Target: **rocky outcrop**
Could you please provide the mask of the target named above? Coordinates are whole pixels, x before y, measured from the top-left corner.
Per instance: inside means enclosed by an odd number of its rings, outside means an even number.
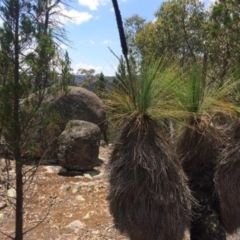
[[[98,165],[99,144],[100,140],[100,130],[98,126],[92,123],[84,121],[78,120],[69,121],[65,129],[61,134],[59,138],[59,147],[58,156],[59,164],[63,167],[69,170],[73,170],[77,171],[84,170],[89,170],[93,168]]]
[[[95,94],[83,88],[70,86],[65,90],[57,90],[47,89],[43,95],[41,105],[34,120],[34,126],[28,134],[28,144],[25,144],[26,150],[22,151],[29,153],[28,149],[34,149],[30,155],[32,157],[42,157],[47,160],[55,162],[57,158],[58,143],[57,139],[65,128],[68,121],[73,120],[82,120],[96,124],[100,129],[104,139],[107,143],[107,127],[106,114],[102,100]],[[26,118],[28,112],[33,110],[27,108],[30,104],[23,104],[31,101],[31,106],[35,107],[39,101],[39,97],[37,94],[33,94],[26,100],[22,101],[23,110],[22,119]]]

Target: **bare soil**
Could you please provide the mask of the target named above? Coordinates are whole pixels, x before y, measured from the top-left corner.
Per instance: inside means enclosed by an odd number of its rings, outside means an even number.
[[[72,173],[64,172],[58,165],[43,165],[39,166],[33,180],[26,192],[24,202],[25,206],[24,211],[24,229],[25,231],[24,240],[110,240],[127,240],[127,238],[118,233],[113,224],[113,220],[108,209],[108,203],[106,199],[108,190],[108,185],[107,176],[105,172],[105,167],[109,157],[110,151],[110,147],[101,147],[99,158],[102,164],[93,171],[82,173]],[[12,198],[6,197],[6,189],[4,185],[0,185],[0,240],[10,239],[10,236],[14,237],[14,228],[15,224],[14,211],[14,206]],[[27,173],[28,178],[34,170],[31,165],[27,165],[23,168],[30,171]],[[239,234],[228,238],[230,240],[240,240]],[[71,223],[77,226],[71,227]],[[185,240],[190,239],[187,235]],[[15,179],[12,178],[12,185]],[[10,172],[14,174],[14,169]]]

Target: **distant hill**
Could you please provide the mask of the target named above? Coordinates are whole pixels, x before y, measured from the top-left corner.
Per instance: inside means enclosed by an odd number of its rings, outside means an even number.
[[[80,84],[85,80],[86,76],[84,75],[74,75],[75,80],[76,84]]]
[[[98,80],[99,76],[91,76],[91,78],[88,77],[90,76],[82,75],[74,75],[75,80],[76,84],[85,88],[91,91],[93,91],[93,90],[95,86],[96,81]],[[110,76],[104,76],[104,77],[106,81],[107,86],[111,86],[113,81],[114,77]]]

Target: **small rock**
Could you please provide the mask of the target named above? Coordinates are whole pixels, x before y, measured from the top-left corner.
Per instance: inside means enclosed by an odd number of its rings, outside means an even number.
[[[93,183],[91,183],[87,185],[88,192],[93,192],[95,187],[95,184]]]
[[[107,187],[107,185],[105,184],[99,184],[98,187],[98,189],[103,189]]]
[[[98,174],[93,176],[94,179],[102,178],[106,175],[102,172],[101,172]]]
[[[99,176],[100,172],[101,171],[97,171],[93,170],[95,171],[90,171],[87,173],[86,174],[86,175],[90,175],[92,178],[96,178],[94,177]]]
[[[77,195],[75,198],[77,198],[75,199],[83,202],[86,200],[80,195]]]
[[[62,185],[61,188],[60,188],[62,193],[65,193],[71,189],[71,186],[67,185]]]
[[[73,177],[76,178],[83,179],[85,177],[81,176],[78,175]]]
[[[90,218],[94,213],[94,211],[91,211],[87,213],[83,218],[83,219],[88,220],[86,219],[90,219]]]
[[[74,221],[65,227],[74,231],[74,233],[78,233],[79,231],[80,230],[84,228],[84,224],[80,221],[78,220],[76,220]]]
[[[7,203],[5,202],[0,202],[0,210],[6,207],[7,207]]]
[[[92,180],[92,176],[89,174],[84,174],[84,177],[90,180]]]
[[[7,196],[11,198],[16,198],[16,190],[14,188],[10,188],[7,192]]]
[[[47,171],[47,173],[59,173],[61,169],[61,167],[59,166],[46,166],[44,167]]]
[[[81,188],[81,186],[79,185],[77,185],[73,187],[72,192],[73,193],[74,193],[78,192]]]
[[[4,213],[0,213],[0,221],[3,221],[5,218],[6,217]]]

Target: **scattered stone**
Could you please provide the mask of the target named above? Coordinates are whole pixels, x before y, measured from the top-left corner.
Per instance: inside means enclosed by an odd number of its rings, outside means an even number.
[[[98,189],[102,189],[106,188],[106,184],[99,184],[98,187]]]
[[[60,188],[62,193],[65,193],[71,189],[71,186],[69,185],[62,185],[61,188]]]
[[[93,171],[88,171],[86,174],[90,175],[92,178],[96,178],[94,177],[100,176],[98,175],[102,172],[95,170]],[[85,175],[85,174],[84,173],[84,175]],[[92,180],[92,179],[91,178],[91,180]]]
[[[83,179],[85,177],[81,176],[78,175],[73,177],[76,178]]]
[[[92,176],[89,174],[84,174],[84,177],[90,180],[92,180]]]
[[[75,199],[83,202],[86,200],[80,195],[77,195],[75,198],[77,198]]]
[[[59,164],[66,169],[75,171],[90,170],[97,166],[98,164],[99,144],[101,132],[98,126],[93,123],[88,122],[79,120],[72,120],[67,123],[65,130],[61,134],[59,138],[59,148],[58,154]]]
[[[88,220],[86,219],[90,219],[90,218],[94,213],[94,211],[91,211],[87,213],[83,218],[83,219]]]
[[[100,172],[100,173],[93,176],[92,175],[93,179],[97,179],[102,178],[105,176],[104,172]]]
[[[88,191],[89,192],[93,192],[95,187],[95,183],[91,183],[87,185]]]
[[[84,224],[80,221],[78,220],[76,220],[74,221],[65,227],[74,231],[74,233],[78,233],[79,231],[80,230],[84,228]]]
[[[7,192],[7,196],[11,198],[16,198],[16,190],[14,188],[10,188]]]
[[[4,213],[0,213],[0,221],[3,221],[5,219],[6,215]]]
[[[82,187],[78,184],[79,185],[74,186],[72,190],[72,193],[74,193],[78,192],[81,188]]]
[[[49,173],[59,173],[61,170],[62,169],[61,166],[44,166],[48,174]]]
[[[5,202],[0,202],[0,210],[5,208],[6,206],[7,208],[7,203]]]

